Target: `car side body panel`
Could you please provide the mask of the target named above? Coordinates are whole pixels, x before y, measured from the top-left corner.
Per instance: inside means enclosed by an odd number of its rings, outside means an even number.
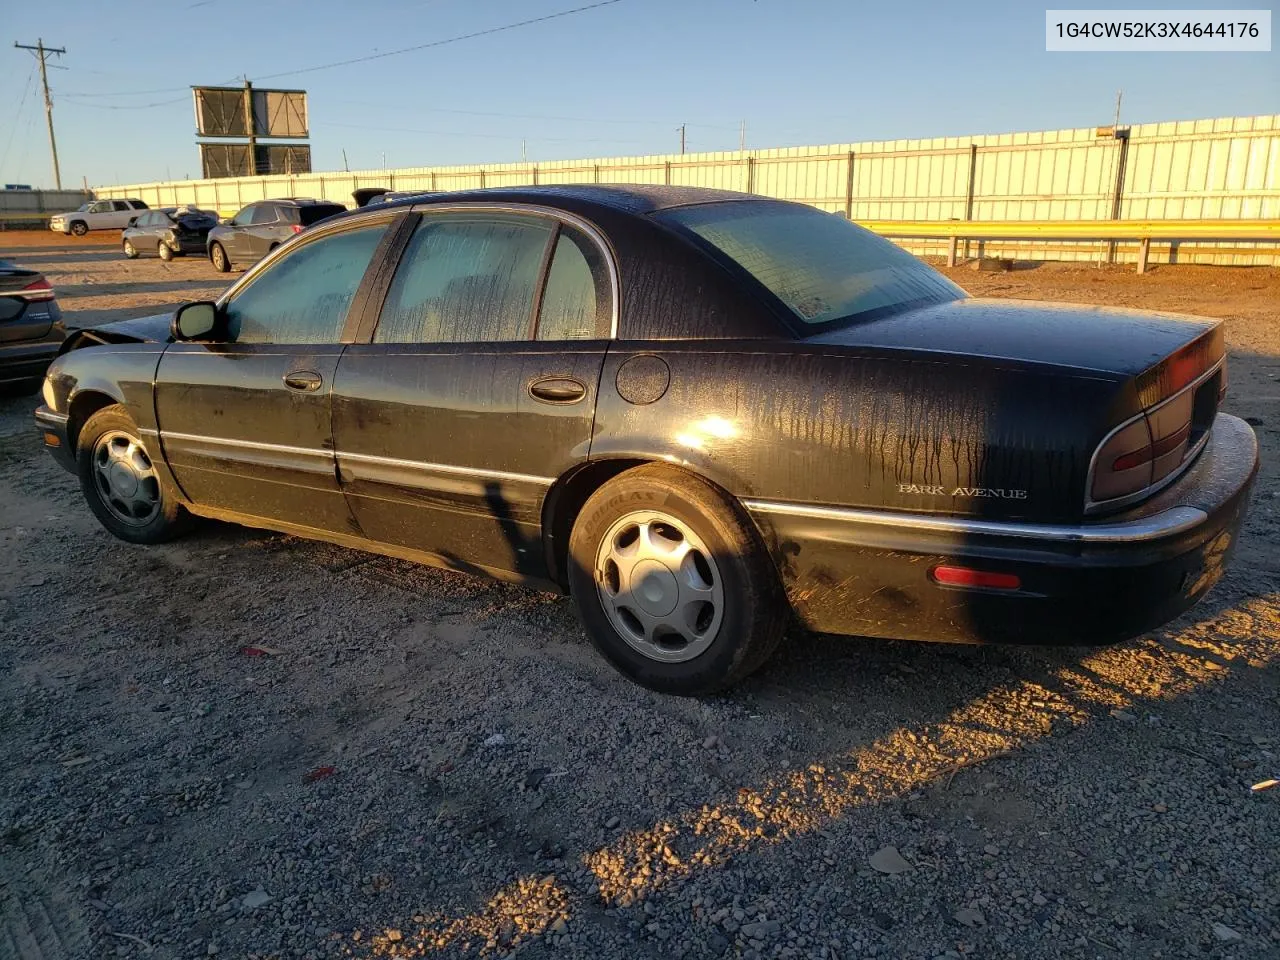
[[[735,496],[1047,522],[1079,520],[1083,506],[1081,494],[1093,449],[1117,416],[1134,402],[1124,383],[1101,374],[1087,378],[1000,362],[801,344],[777,346],[750,342],[670,342],[618,342],[610,352],[603,373],[592,457],[629,456],[677,463],[705,475]],[[645,375],[659,379],[653,387],[638,378]],[[669,384],[652,400],[665,377]]]

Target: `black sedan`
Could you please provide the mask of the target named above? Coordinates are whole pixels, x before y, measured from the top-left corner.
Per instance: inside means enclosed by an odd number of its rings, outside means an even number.
[[[1139,312],[973,298],[911,255],[838,216],[771,199],[694,188],[570,186],[464,192],[376,204],[318,226],[266,258],[216,302],[189,303],[171,317],[116,323],[79,335],[51,370],[36,425],[55,456],[78,475],[89,506],[114,535],[151,544],[182,533],[195,514],[570,591],[594,643],[622,673],[657,690],[696,694],[730,685],[765,663],[792,619],[820,632],[961,642],[1100,643],[1130,637],[1164,623],[1197,602],[1224,573],[1257,468],[1256,438],[1242,420],[1217,412],[1226,384],[1222,330],[1216,322]]]
[[[31,392],[39,387],[47,368],[58,352],[66,336],[66,330],[53,287],[41,272],[0,259],[0,390],[7,392]]]
[[[126,257],[132,259],[144,254],[154,254],[167,261],[184,254],[205,254],[208,232],[218,224],[218,217],[213,213],[191,207],[171,207],[147,211],[134,218],[122,233],[122,248]]]

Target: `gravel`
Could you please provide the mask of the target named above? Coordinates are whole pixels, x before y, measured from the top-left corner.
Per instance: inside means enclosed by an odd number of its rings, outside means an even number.
[[[114,540],[93,521],[74,484],[37,446],[27,398],[0,401],[0,536],[7,574],[0,589],[0,957],[295,958],[456,956],[595,957],[1250,957],[1280,954],[1280,790],[1249,790],[1280,771],[1279,616],[1273,428],[1261,425],[1265,469],[1232,572],[1200,608],[1158,635],[1107,649],[984,649],[794,636],[764,673],[727,695],[701,701],[655,696],[622,680],[589,648],[567,600],[297,539],[213,524],[176,543],[145,549]],[[1249,307],[1231,321],[1233,410],[1275,424],[1280,343],[1267,311]],[[1106,302],[1107,284],[1090,278],[1075,298]],[[1247,271],[1255,281],[1280,291],[1276,271]]]

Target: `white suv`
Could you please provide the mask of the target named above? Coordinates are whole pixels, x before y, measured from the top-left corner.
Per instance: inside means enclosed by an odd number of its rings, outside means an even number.
[[[94,200],[84,204],[76,211],[54,215],[50,220],[50,229],[56,232],[81,236],[91,230],[108,229],[123,229],[129,226],[130,221],[141,212],[148,209],[147,204],[137,199]]]

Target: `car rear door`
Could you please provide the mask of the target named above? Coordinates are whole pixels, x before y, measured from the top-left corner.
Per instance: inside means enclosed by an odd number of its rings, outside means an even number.
[[[280,243],[280,211],[278,205],[273,203],[261,203],[255,210],[251,221],[244,233],[247,257],[255,261],[265,256],[272,247]]]
[[[159,364],[155,393],[156,412],[165,456],[184,495],[200,506],[321,530],[352,533],[355,528],[335,475],[330,397],[339,357],[355,329],[347,319],[364,294],[362,284],[371,263],[377,263],[392,215],[379,217],[363,218],[320,234],[233,287],[222,304],[220,328],[210,342],[178,342],[167,348]]]
[[[481,207],[425,212],[415,225],[377,314],[368,314],[357,342],[348,347],[339,365],[334,400],[334,426],[339,475],[360,528],[371,539],[430,552],[454,567],[545,578],[548,572],[541,536],[541,507],[554,480],[588,456],[600,372],[613,326],[613,275],[604,247],[584,229],[545,211],[495,211]],[[588,266],[575,270],[575,257]]]
[[[122,229],[127,228],[129,220],[137,214],[129,203],[123,200],[111,200],[112,210],[105,226]]]

